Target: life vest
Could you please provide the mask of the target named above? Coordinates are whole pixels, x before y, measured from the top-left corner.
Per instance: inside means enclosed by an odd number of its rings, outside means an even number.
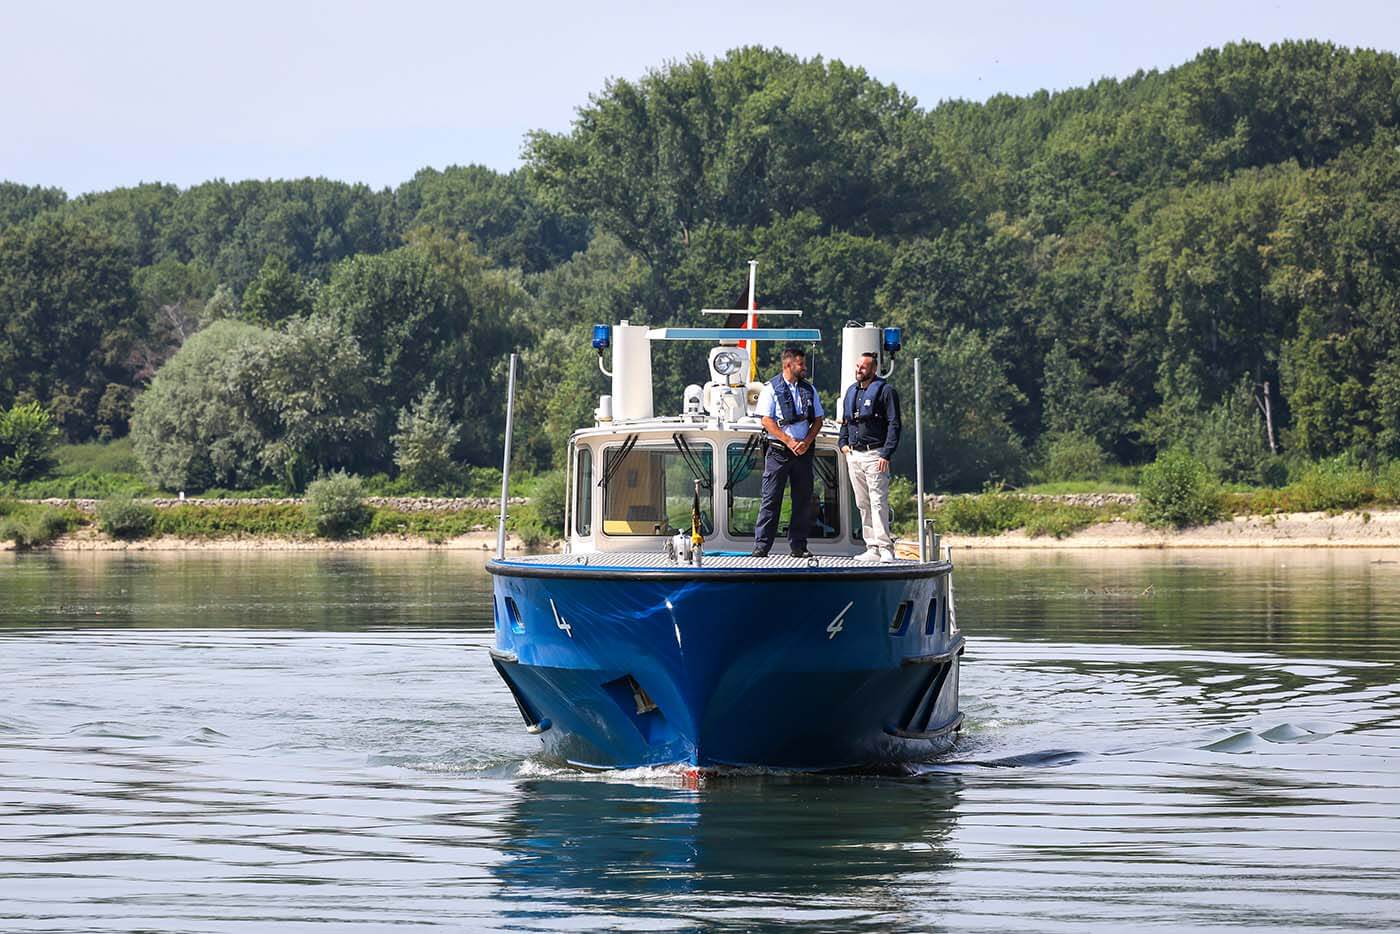
[[[811,424],[816,421],[815,408],[815,391],[808,381],[800,379],[797,385],[797,391],[802,394],[804,414],[799,417],[794,408],[794,401],[789,391],[789,388],[781,373],[770,382],[781,416],[778,423],[783,427],[801,421]]]
[[[863,422],[873,422],[882,430],[888,422],[888,416],[884,406],[879,404],[886,380],[875,376],[863,392],[857,383],[852,384],[843,403],[843,420],[849,424],[859,424]]]

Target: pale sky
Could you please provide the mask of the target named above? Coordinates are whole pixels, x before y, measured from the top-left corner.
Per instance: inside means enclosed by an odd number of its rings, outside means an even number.
[[[667,4],[663,2],[361,2],[95,2],[0,0],[0,179],[62,187],[71,195],[152,180],[187,186],[206,180],[319,176],[393,187],[424,166],[481,163],[505,171],[518,165],[522,138],[529,129],[566,130],[576,109],[610,77],[633,78],[688,53],[714,57],[736,46],[755,43],[858,65],[931,107],[940,100],[1059,89],[1185,62],[1203,48],[1237,40],[1327,39],[1343,45],[1400,51],[1400,7],[1393,0],[1108,2],[876,2],[868,0]]]

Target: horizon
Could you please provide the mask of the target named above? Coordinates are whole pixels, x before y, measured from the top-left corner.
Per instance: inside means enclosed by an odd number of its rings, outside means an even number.
[[[1097,0],[1052,15],[1025,3],[993,3],[974,12],[891,3],[863,7],[859,14],[835,4],[790,17],[780,5],[756,11],[730,0],[703,15],[616,3],[587,10],[548,4],[529,26],[511,10],[469,11],[413,0],[386,23],[370,3],[277,7],[260,0],[229,24],[162,0],[144,4],[139,15],[108,8],[9,9],[0,20],[24,44],[0,65],[10,86],[32,89],[0,100],[0,118],[12,130],[0,145],[0,180],[63,189],[69,196],[156,183],[188,187],[212,180],[324,178],[381,189],[400,185],[422,169],[477,164],[505,173],[519,167],[526,132],[567,132],[578,108],[614,78],[632,79],[694,54],[711,60],[745,44],[775,47],[800,57],[842,61],[915,98],[925,112],[945,101],[1052,93],[1180,66],[1208,49],[1238,42],[1320,41],[1389,53],[1400,46],[1400,21],[1380,3],[1354,0],[1319,8],[1307,3],[1251,2],[1220,11],[1205,2],[1129,10]],[[417,30],[424,19],[446,20],[429,33]]]

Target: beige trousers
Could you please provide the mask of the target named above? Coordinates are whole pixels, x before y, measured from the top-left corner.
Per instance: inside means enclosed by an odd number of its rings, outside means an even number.
[[[891,474],[889,470],[883,472],[879,470],[880,455],[878,451],[858,452],[853,450],[847,456],[847,466],[856,504],[861,516],[863,540],[868,547],[893,548],[888,505],[889,486]]]

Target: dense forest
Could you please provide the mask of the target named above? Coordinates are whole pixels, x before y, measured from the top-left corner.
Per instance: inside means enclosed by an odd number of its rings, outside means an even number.
[[[669,64],[634,80],[614,80],[582,104],[568,133],[531,133],[523,168],[504,175],[479,166],[428,169],[385,191],[327,180],[212,182],[185,189],[154,183],[72,198],[57,189],[0,183],[0,410],[38,402],[69,442],[130,437],[151,479],[169,490],[280,484],[293,489],[336,467],[364,474],[417,470],[425,483],[452,484],[452,465],[486,465],[497,456],[503,423],[505,354],[522,351],[521,466],[547,470],[605,390],[587,335],[592,322],[697,323],[699,307],[731,307],[743,297],[747,259],[760,259],[760,304],[799,309],[830,338],[851,318],[905,327],[908,353],[924,359],[926,434],[934,482],[949,490],[1114,469],[1182,446],[1228,483],[1281,483],[1291,464],[1340,455],[1366,461],[1400,458],[1400,61],[1394,54],[1296,42],[1210,49],[1180,67],[1057,93],[942,103],[930,109],[857,67],[755,47]],[[660,408],[671,408],[704,364],[683,348],[656,348]],[[829,400],[838,384],[839,347],[828,341],[814,359],[818,387]]]

